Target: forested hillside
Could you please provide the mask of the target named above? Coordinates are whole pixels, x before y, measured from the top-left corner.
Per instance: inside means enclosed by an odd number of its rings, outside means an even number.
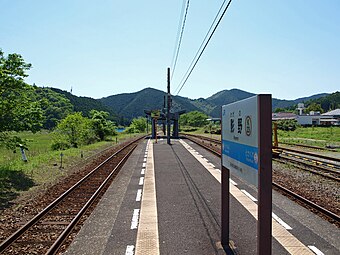
[[[140,116],[144,116],[144,109],[162,109],[164,97],[166,93],[162,91],[151,88],[147,88],[137,92],[114,95],[105,98],[99,99],[103,104],[109,108],[114,110],[119,116],[123,116],[125,121],[129,121],[133,118]],[[232,89],[230,90],[224,90],[217,93],[206,99],[202,98],[197,99],[193,99],[177,96],[172,96],[173,110],[186,110],[187,112],[194,111],[200,111],[212,117],[220,117],[220,106],[247,98],[255,95],[255,94],[237,89]],[[309,97],[299,98],[295,100],[282,100],[273,98],[272,103],[272,109],[281,108],[294,107],[301,102],[306,102],[311,99],[320,98],[329,94],[319,94]]]
[[[119,116],[122,116],[129,121],[134,118],[141,116],[145,116],[144,110],[163,109],[165,92],[151,88],[147,88],[140,91],[133,93],[127,93],[115,95],[100,99],[101,102],[108,107],[115,110]],[[193,104],[190,99],[182,97],[177,96],[173,96],[172,104],[175,110],[184,109],[188,111],[201,110]]]
[[[320,105],[321,109],[322,107],[323,112],[325,112],[336,109],[340,108],[340,91],[333,93],[320,98],[308,100],[306,103],[306,105],[307,107],[313,104]]]
[[[90,111],[94,109],[100,111],[104,111],[109,112],[109,117],[107,117],[111,120],[115,120],[117,119],[117,115],[114,109],[116,108],[111,108],[106,106],[102,104],[100,100],[95,99],[88,97],[79,97],[74,95],[69,92],[55,88],[49,88],[52,90],[57,93],[62,95],[69,100],[72,105],[73,105],[75,113],[76,112],[82,112],[84,116],[89,116]]]
[[[24,142],[11,134],[12,131],[30,131],[35,132],[44,129],[53,130],[58,124],[58,123],[74,112],[81,112],[83,116],[92,118],[97,113],[90,110],[96,110],[99,115],[106,119],[114,120],[116,116],[112,110],[102,105],[100,101],[91,98],[79,97],[74,96],[67,92],[58,89],[33,86],[26,83],[24,79],[28,76],[27,71],[31,68],[31,64],[25,62],[22,56],[16,53],[5,55],[0,48],[0,146],[3,145],[10,148]]]
[[[38,130],[42,128],[47,129],[53,129],[59,121],[65,118],[69,113],[80,112],[86,117],[90,117],[90,111],[94,110],[108,112],[108,119],[112,120],[121,125],[129,125],[132,119],[141,116],[145,116],[144,110],[163,109],[164,103],[165,92],[151,88],[147,88],[137,92],[114,95],[99,99],[95,99],[88,97],[78,97],[68,92],[55,88],[44,88],[29,85],[24,82],[24,78],[27,77],[26,71],[30,69],[31,65],[24,62],[23,58],[18,54],[10,54],[5,57],[3,53],[0,49],[0,83],[1,87],[0,126],[0,132],[5,131]],[[207,98],[192,99],[179,96],[172,96],[172,111],[185,110],[188,112],[195,111],[200,111],[212,117],[219,117],[221,106],[227,104],[253,96],[255,94],[237,89],[221,91]],[[322,109],[323,112],[340,107],[340,93],[337,92],[330,95],[326,94],[320,94],[294,100],[287,100],[273,99],[272,104],[273,110],[290,107],[291,109],[295,109],[298,103],[303,102],[313,110]]]

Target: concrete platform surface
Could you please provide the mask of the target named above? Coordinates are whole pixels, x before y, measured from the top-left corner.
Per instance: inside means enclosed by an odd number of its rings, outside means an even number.
[[[99,203],[96,209],[88,219],[65,254],[200,254],[256,254],[256,222],[257,212],[256,189],[231,175],[230,204],[231,208],[230,219],[230,241],[232,250],[225,251],[220,243],[221,213],[220,159],[188,140],[172,140],[172,145],[167,145],[165,139],[160,139],[157,144],[152,140],[146,140],[137,147]],[[273,225],[272,254],[340,254],[339,229],[281,195],[273,190]]]

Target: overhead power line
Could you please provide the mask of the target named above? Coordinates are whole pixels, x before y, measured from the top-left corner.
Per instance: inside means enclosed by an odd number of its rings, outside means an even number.
[[[183,36],[186,20],[187,15],[189,7],[190,0],[187,0],[185,12],[184,14],[184,6],[185,0],[183,0],[182,10],[181,13],[181,17],[178,28],[178,32],[176,41],[177,47],[175,46],[172,63],[171,65],[172,67],[172,71],[171,80],[172,80],[175,70],[177,62],[181,44]]]
[[[218,12],[215,17],[212,23],[201,44],[194,57],[181,81],[178,85],[175,91],[178,91],[182,84],[185,78],[189,72],[190,68],[192,67],[200,52],[203,47],[203,46],[206,41],[206,40],[211,32],[213,27],[216,22],[217,18],[219,17],[221,12],[222,12],[223,7],[225,4],[227,0],[224,0],[220,7]]]
[[[232,1],[233,0],[230,0],[224,9],[221,15],[220,14],[227,0],[224,0],[218,12],[203,41],[191,63],[187,71],[183,77],[180,83],[176,89],[178,95],[186,83],[192,72],[199,60],[210,41],[217,28],[225,14],[229,7]],[[218,17],[219,15],[220,17],[214,27],[213,30],[211,30]]]

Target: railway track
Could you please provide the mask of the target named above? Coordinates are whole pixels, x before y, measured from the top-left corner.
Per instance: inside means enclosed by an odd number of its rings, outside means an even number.
[[[299,147],[311,149],[324,151],[328,151],[335,152],[336,150],[332,148],[322,147],[309,145],[299,144],[284,142],[279,142],[282,144],[288,145],[290,146]]]
[[[288,189],[277,183],[273,182],[274,187],[281,192],[286,194],[302,203],[308,207],[313,209],[325,216],[332,222],[338,225],[340,224],[340,217],[336,214],[329,210],[298,194]],[[185,135],[186,138],[194,142],[208,150],[221,158],[221,141],[207,137],[200,136],[194,135]],[[323,157],[328,159],[325,160],[332,160],[335,162],[339,162],[339,159],[335,159],[327,157]],[[332,179],[339,181],[339,177]],[[314,157],[317,155],[313,154],[314,155],[308,155]],[[329,164],[329,162],[326,163]]]
[[[284,149],[278,147],[273,149],[273,153],[276,153],[274,160],[283,163],[287,163],[292,164],[297,167],[303,170],[308,171],[313,173],[336,181],[340,181],[340,159],[327,157],[328,156],[318,155],[313,153],[305,152],[284,148]]]
[[[289,163],[301,169],[336,181],[340,181],[340,159],[304,151],[286,148],[280,147],[273,147],[273,159],[282,163]],[[216,139],[195,135],[186,135],[187,137],[191,137],[195,139],[199,139],[201,141],[202,145],[207,147],[207,149],[212,149],[215,154],[219,154],[220,152],[221,141]]]
[[[56,254],[77,224],[92,205],[97,202],[99,198],[104,192],[110,184],[137,145],[141,138],[138,138],[122,148],[108,158],[65,192],[61,195],[43,210],[26,223],[9,237],[0,244],[0,254]]]

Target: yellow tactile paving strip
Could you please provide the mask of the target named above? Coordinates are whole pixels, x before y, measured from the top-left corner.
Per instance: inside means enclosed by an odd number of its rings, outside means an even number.
[[[149,255],[147,254],[158,255],[159,253],[159,245],[158,224],[155,183],[154,167],[153,150],[153,144],[149,141],[147,146],[148,152],[147,159],[142,197],[141,206],[140,216],[137,235],[136,247],[135,254],[138,255]]]
[[[272,235],[290,254],[297,255],[315,255],[312,251],[302,243],[287,230],[273,219],[272,220]],[[238,200],[250,213],[257,220],[257,214],[258,210],[257,208],[257,204],[255,203],[235,186],[230,182],[230,194]],[[221,184],[221,172],[212,166],[195,153],[193,149],[186,143],[182,140],[180,140],[181,144],[202,164]]]

